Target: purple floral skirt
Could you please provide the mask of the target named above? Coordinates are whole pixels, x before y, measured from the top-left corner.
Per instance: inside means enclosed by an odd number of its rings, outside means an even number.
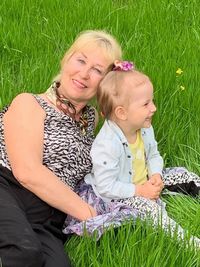
[[[142,218],[141,214],[147,210],[148,206],[153,209],[159,210],[167,215],[165,207],[165,203],[159,199],[153,203],[149,202],[147,206],[142,199],[138,197],[136,204],[133,208],[125,202],[127,201],[117,201],[105,202],[100,198],[96,196],[91,186],[82,181],[76,189],[76,193],[86,202],[95,208],[98,215],[86,221],[81,222],[77,220],[70,216],[67,217],[63,228],[63,233],[68,234],[74,233],[81,236],[85,234],[92,236],[94,233],[96,239],[99,239],[104,232],[111,227],[113,228],[118,227],[130,221],[134,222],[138,217]],[[180,183],[188,183],[192,181],[199,186],[200,177],[195,174],[190,172],[186,169],[182,167],[164,168],[163,175],[163,181],[166,186],[173,185]],[[156,219],[155,215],[153,219],[157,220]]]
[[[80,197],[89,204],[94,207],[98,215],[86,221],[81,222],[75,219],[70,216],[67,217],[64,226],[63,233],[67,234],[74,233],[78,235],[83,235],[87,232],[87,235],[93,235],[95,232],[95,238],[99,239],[106,229],[113,227],[118,227],[130,220],[135,220],[138,216],[137,211],[129,206],[122,203],[116,201],[112,202],[105,202],[100,198],[96,196],[91,186],[82,181],[79,185],[76,191],[77,191]]]

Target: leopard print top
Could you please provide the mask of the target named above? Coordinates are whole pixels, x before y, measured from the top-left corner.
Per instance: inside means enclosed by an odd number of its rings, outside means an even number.
[[[55,173],[63,182],[67,184],[73,189],[74,189],[78,182],[87,174],[91,171],[92,165],[90,154],[91,145],[94,139],[95,111],[93,107],[87,105],[88,123],[87,131],[86,135],[81,135],[79,125],[70,117],[58,111],[57,111],[38,95],[33,95],[39,104],[46,112],[46,117],[44,123],[44,136],[43,159],[43,164]],[[2,118],[4,113],[8,110],[7,106],[0,114],[0,164],[5,167],[11,170],[11,168],[5,148],[4,135],[4,130]]]

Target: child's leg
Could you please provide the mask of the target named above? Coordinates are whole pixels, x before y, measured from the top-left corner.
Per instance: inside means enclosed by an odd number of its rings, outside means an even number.
[[[161,223],[164,230],[167,231],[170,229],[173,234],[178,226],[175,221],[172,220],[167,214],[166,210],[160,205],[155,201],[142,197],[132,197],[130,198],[124,199],[119,201],[130,206],[137,210],[138,212],[139,217],[144,220],[148,218],[148,217],[152,219],[153,223],[155,226]],[[183,230],[180,226],[179,228],[180,236],[183,237]]]
[[[160,225],[163,229],[164,231],[172,234],[172,236],[177,234],[177,236],[181,241],[184,237],[185,233],[184,229],[173,220],[169,217],[166,211],[162,205],[158,204],[159,202],[162,203],[160,199],[157,202],[152,200],[141,197],[131,197],[133,198],[129,198],[120,200],[120,202],[122,202],[132,207],[138,211],[138,214],[140,218],[144,220],[144,219],[151,218],[153,222],[153,225],[156,226]],[[199,248],[200,244],[200,240],[197,237],[191,238],[191,243],[194,239],[196,244]]]

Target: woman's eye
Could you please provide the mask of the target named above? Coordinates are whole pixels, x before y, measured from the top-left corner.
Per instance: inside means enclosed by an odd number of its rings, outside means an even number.
[[[102,75],[102,71],[101,70],[97,68],[93,68],[94,71],[99,74]]]
[[[85,62],[83,59],[79,58],[78,57],[78,62],[81,62],[79,63],[84,64]]]

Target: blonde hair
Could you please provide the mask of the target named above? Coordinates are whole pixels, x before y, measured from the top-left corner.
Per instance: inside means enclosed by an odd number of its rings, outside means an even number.
[[[118,42],[113,36],[106,32],[102,30],[88,30],[82,32],[77,36],[75,40],[71,46],[66,52],[62,60],[61,61],[61,70],[66,61],[67,62],[74,53],[84,47],[90,45],[95,45],[100,48],[101,48],[104,53],[104,54],[110,61],[112,66],[115,60],[120,60],[122,57],[122,52],[121,47]],[[60,74],[58,74],[54,80],[59,80],[60,76]]]
[[[150,81],[149,77],[144,74],[141,72],[134,70],[130,70],[132,71],[110,71],[103,79],[100,83],[99,87],[97,91],[97,100],[99,107],[100,110],[103,116],[108,119],[111,117],[114,110],[118,105],[128,105],[129,103],[129,91],[126,90],[125,85],[125,79],[131,75],[134,79],[133,78],[133,82],[131,85],[132,87],[136,87],[145,82]]]

